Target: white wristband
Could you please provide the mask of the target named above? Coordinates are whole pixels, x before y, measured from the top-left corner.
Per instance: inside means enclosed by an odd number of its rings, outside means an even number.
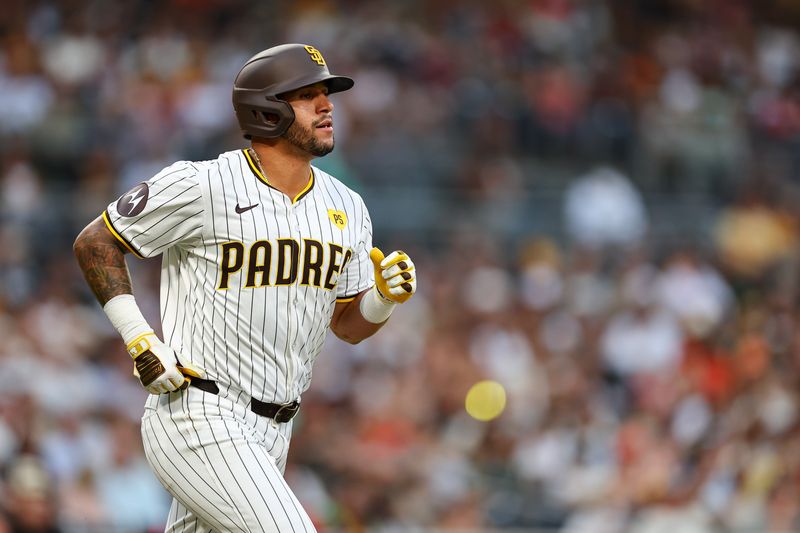
[[[368,321],[375,324],[379,324],[385,322],[389,317],[397,304],[384,300],[378,293],[377,288],[373,286],[362,298],[360,302],[360,311],[363,317]]]
[[[113,325],[118,331],[127,345],[140,336],[147,333],[153,332],[153,328],[149,325],[143,316],[132,294],[123,294],[114,297],[105,304],[103,309]]]

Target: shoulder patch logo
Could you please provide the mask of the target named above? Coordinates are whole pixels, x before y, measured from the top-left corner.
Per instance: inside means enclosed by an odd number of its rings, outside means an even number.
[[[145,208],[149,195],[149,189],[147,183],[141,183],[122,195],[117,202],[116,207],[119,214],[124,217],[132,217],[141,213]]]
[[[325,66],[326,63],[320,51],[314,47],[309,45],[303,46],[310,56],[311,60],[315,62],[321,66]]]
[[[337,226],[340,230],[344,229],[347,223],[347,218],[346,214],[342,211],[330,209],[328,211],[328,215],[333,224]]]

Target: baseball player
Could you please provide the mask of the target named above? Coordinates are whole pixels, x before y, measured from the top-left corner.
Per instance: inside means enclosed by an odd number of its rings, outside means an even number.
[[[293,421],[328,329],[347,342],[356,343],[380,330],[397,304],[407,301],[416,291],[415,266],[401,250],[385,256],[373,246],[371,220],[361,197],[330,175],[310,165],[311,160],[334,149],[333,93],[351,89],[354,80],[331,74],[320,51],[310,45],[288,44],[267,49],[249,59],[235,78],[232,101],[238,122],[251,147],[220,154],[214,161],[178,161],[121,196],[80,233],[73,248],[87,282],[128,348],[136,375],[149,393],[142,421],[143,448],[154,473],[174,498],[165,531],[254,531],[297,532],[314,531],[314,526],[283,478]],[[127,252],[141,258],[162,254],[160,302],[163,339],[158,338],[136,304],[124,256]]]

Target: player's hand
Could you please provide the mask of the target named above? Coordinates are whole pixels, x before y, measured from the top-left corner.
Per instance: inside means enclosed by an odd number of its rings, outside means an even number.
[[[140,381],[145,389],[152,394],[160,394],[174,391],[185,388],[189,385],[189,379],[184,377],[177,365],[177,358],[174,350],[159,340],[155,333],[151,332],[138,337],[128,344],[127,349],[134,361],[134,374]]]
[[[373,248],[370,253],[370,258],[374,266],[376,287],[380,296],[385,300],[395,303],[404,303],[415,293],[417,285],[415,266],[407,254],[401,251],[395,251],[386,256],[377,248]]]

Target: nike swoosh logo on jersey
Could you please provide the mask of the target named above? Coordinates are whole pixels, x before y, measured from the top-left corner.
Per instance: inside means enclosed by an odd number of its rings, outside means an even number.
[[[250,206],[245,207],[241,208],[237,202],[237,205],[235,206],[235,210],[237,214],[242,214],[252,209],[253,209],[259,205],[258,203]]]

